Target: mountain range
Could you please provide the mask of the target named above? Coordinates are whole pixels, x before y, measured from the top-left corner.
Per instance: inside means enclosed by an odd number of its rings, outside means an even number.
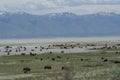
[[[120,34],[120,14],[112,13],[106,13],[102,12],[94,14],[81,15],[77,15],[72,13],[65,12],[63,13],[54,13],[43,15],[34,15],[26,13],[6,13],[0,14],[0,39],[15,38],[42,38],[59,37],[81,37],[102,36],[119,36]]]

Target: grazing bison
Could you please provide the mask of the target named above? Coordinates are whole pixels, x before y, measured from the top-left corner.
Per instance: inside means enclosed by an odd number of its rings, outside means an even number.
[[[120,54],[120,52],[117,51],[116,54]]]
[[[41,49],[44,49],[44,47],[41,47]]]
[[[116,64],[120,63],[120,61],[117,61],[117,60],[113,62]]]
[[[101,57],[102,60],[105,58]]]
[[[73,45],[71,48],[74,49]]]
[[[65,47],[64,45],[64,49],[67,49],[66,45]]]
[[[109,61],[116,64],[120,64],[120,60],[111,60]]]
[[[38,47],[35,47],[36,50]]]
[[[17,52],[18,52],[17,48],[16,51]]]
[[[52,61],[55,61],[55,58],[51,58]]]
[[[42,49],[39,50],[42,51]]]
[[[63,66],[62,65],[61,70],[64,70],[66,68]]]
[[[64,53],[64,51],[61,51],[61,53]]]
[[[28,67],[24,67],[26,68],[23,68],[23,72],[26,73],[30,72],[32,70]]]
[[[58,59],[61,59],[61,56],[57,56]]]
[[[103,62],[107,62],[108,60],[109,59],[104,59]]]
[[[24,51],[28,50],[26,49],[28,48],[24,47]]]
[[[25,53],[21,53],[21,55],[25,56],[26,54]]]
[[[83,61],[83,58],[81,58],[81,61]]]
[[[31,51],[36,51],[33,49],[31,49]]]
[[[54,52],[50,51],[50,55],[51,54]]]
[[[10,46],[5,46],[5,48],[13,48]]]
[[[47,65],[48,66],[44,66],[45,71],[47,68],[49,70],[53,68],[51,66]]]
[[[36,56],[36,53],[31,53],[30,51],[30,56]]]
[[[41,61],[43,61],[43,58],[41,58]]]
[[[10,55],[10,52],[8,52],[7,55]]]

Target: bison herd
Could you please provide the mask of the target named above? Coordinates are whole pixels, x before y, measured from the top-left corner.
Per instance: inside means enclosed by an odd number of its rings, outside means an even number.
[[[58,52],[62,53],[66,53],[64,52],[68,49],[72,49],[79,48],[77,49],[82,48],[89,48],[90,47],[94,49],[102,49],[111,50],[112,49],[116,50],[120,49],[119,45],[117,44],[112,45],[108,44],[105,44],[105,43],[101,45],[100,46],[99,45],[91,44],[93,43],[90,44],[86,43],[82,44],[78,43],[71,44],[73,43],[66,43],[62,44],[49,44],[45,46],[44,45],[42,46],[4,46],[4,48],[0,49],[1,55],[4,51],[5,54],[6,52],[8,56],[9,55],[13,53],[14,53],[18,54],[16,53],[23,55],[29,54],[31,56],[35,56],[39,53],[43,53],[41,52],[46,50],[48,54],[49,53],[51,54],[55,52],[51,50],[56,49],[60,49],[60,51]],[[120,51],[116,51],[116,54],[120,54]],[[99,46],[100,47],[99,48],[97,47]]]
[[[95,48],[93,49],[97,49],[97,47],[94,47],[97,45],[93,44],[87,44],[83,46],[80,45],[82,44],[74,44],[76,45],[68,44],[59,44],[55,45],[49,45],[46,47],[40,46],[36,46],[33,48],[29,50],[31,51],[28,52],[30,56],[36,56],[37,54],[38,53],[34,51],[39,50],[40,51],[47,50],[57,48],[58,48],[62,51],[59,52],[64,53],[65,53],[64,49],[74,49],[75,47],[84,48],[82,47],[88,48],[86,47],[91,47],[91,46]],[[103,46],[98,49],[116,50],[115,53],[116,55],[120,55],[120,51],[116,51],[119,50],[119,46],[114,45],[112,46],[108,46],[108,44],[104,44]],[[24,46],[16,46],[18,47],[14,48],[14,51],[17,53],[21,53],[22,56],[25,56],[26,54],[26,50],[27,52],[28,48]],[[102,57],[99,59],[103,62],[110,62],[116,64],[120,63],[120,60],[111,60],[107,58],[103,57]],[[4,48],[4,52],[8,54],[6,55],[9,55],[14,52],[11,51],[13,51],[13,47],[11,46],[5,46]],[[52,59],[50,60],[55,61],[58,59],[62,59],[62,56],[57,55],[56,57],[51,57],[53,58],[48,57],[48,59]],[[24,73],[29,73],[31,70],[31,68],[29,67],[24,67],[23,70]],[[51,65],[47,65],[42,68],[45,70],[51,70],[52,68],[52,66]],[[61,70],[67,70],[70,68],[67,66],[63,66],[62,65]],[[82,62],[90,59],[84,58],[80,58],[81,63]],[[51,51],[49,51],[49,54],[53,54],[53,52]],[[70,57],[66,57],[66,60],[70,59]],[[41,61],[45,60],[43,59],[45,58],[40,58]],[[37,56],[36,59],[38,59]],[[0,52],[2,51],[1,49]]]
[[[55,49],[55,48],[57,45],[48,45],[48,46],[42,47],[42,46],[35,46],[35,47],[31,46],[28,47],[28,46],[5,46],[5,47],[0,47],[0,54],[7,54],[7,55],[10,55],[10,54],[15,53],[16,54],[26,55],[26,54],[29,54],[30,56],[36,56],[37,55],[37,53],[45,53],[41,51],[45,51],[46,49],[47,53],[50,53],[51,55],[53,52],[52,51],[49,51],[50,49]],[[61,49],[60,53],[64,53],[65,51]],[[66,48],[63,48],[63,49],[66,49]],[[47,50],[48,50],[48,51]]]
[[[61,70],[64,71],[68,71],[72,69],[73,68],[69,65],[65,65],[61,67]],[[25,73],[30,73],[31,69],[30,67],[24,67],[23,70],[24,73],[27,74]],[[51,70],[52,68],[53,67],[49,65],[45,65],[47,66],[44,66],[44,70]]]

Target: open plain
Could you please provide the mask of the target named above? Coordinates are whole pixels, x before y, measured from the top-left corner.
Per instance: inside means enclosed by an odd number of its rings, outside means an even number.
[[[120,37],[102,37],[98,38],[70,38],[44,39],[39,39],[9,40],[0,40],[0,80],[119,80],[120,78],[119,73],[120,75]]]

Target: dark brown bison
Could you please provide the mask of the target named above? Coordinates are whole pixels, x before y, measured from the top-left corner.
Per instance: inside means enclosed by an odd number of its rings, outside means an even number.
[[[116,64],[120,63],[120,61],[117,61],[117,60],[113,62]]]
[[[43,58],[39,59],[42,61],[43,61]]]
[[[21,53],[21,55],[25,56],[26,54],[25,53]]]
[[[35,53],[31,53],[30,51],[30,56],[36,56],[38,54]]]
[[[24,67],[26,68],[23,68],[23,72],[26,73],[28,73],[32,70],[28,67]]]
[[[109,59],[104,59],[103,62],[107,62],[108,60]]]
[[[64,51],[61,51],[61,53],[64,53]]]
[[[35,47],[36,50],[38,47]]]
[[[81,61],[83,61],[83,58],[81,58]]]
[[[51,51],[48,53],[52,54],[54,52]]]
[[[51,58],[52,61],[55,61],[55,58]]]
[[[47,68],[49,70],[53,68],[51,66],[47,65],[48,66],[44,66],[45,71]]]
[[[61,56],[57,56],[58,59],[61,59]]]
[[[101,57],[102,61],[104,58],[105,57]]]
[[[109,61],[116,64],[120,64],[120,60],[111,60]]]

